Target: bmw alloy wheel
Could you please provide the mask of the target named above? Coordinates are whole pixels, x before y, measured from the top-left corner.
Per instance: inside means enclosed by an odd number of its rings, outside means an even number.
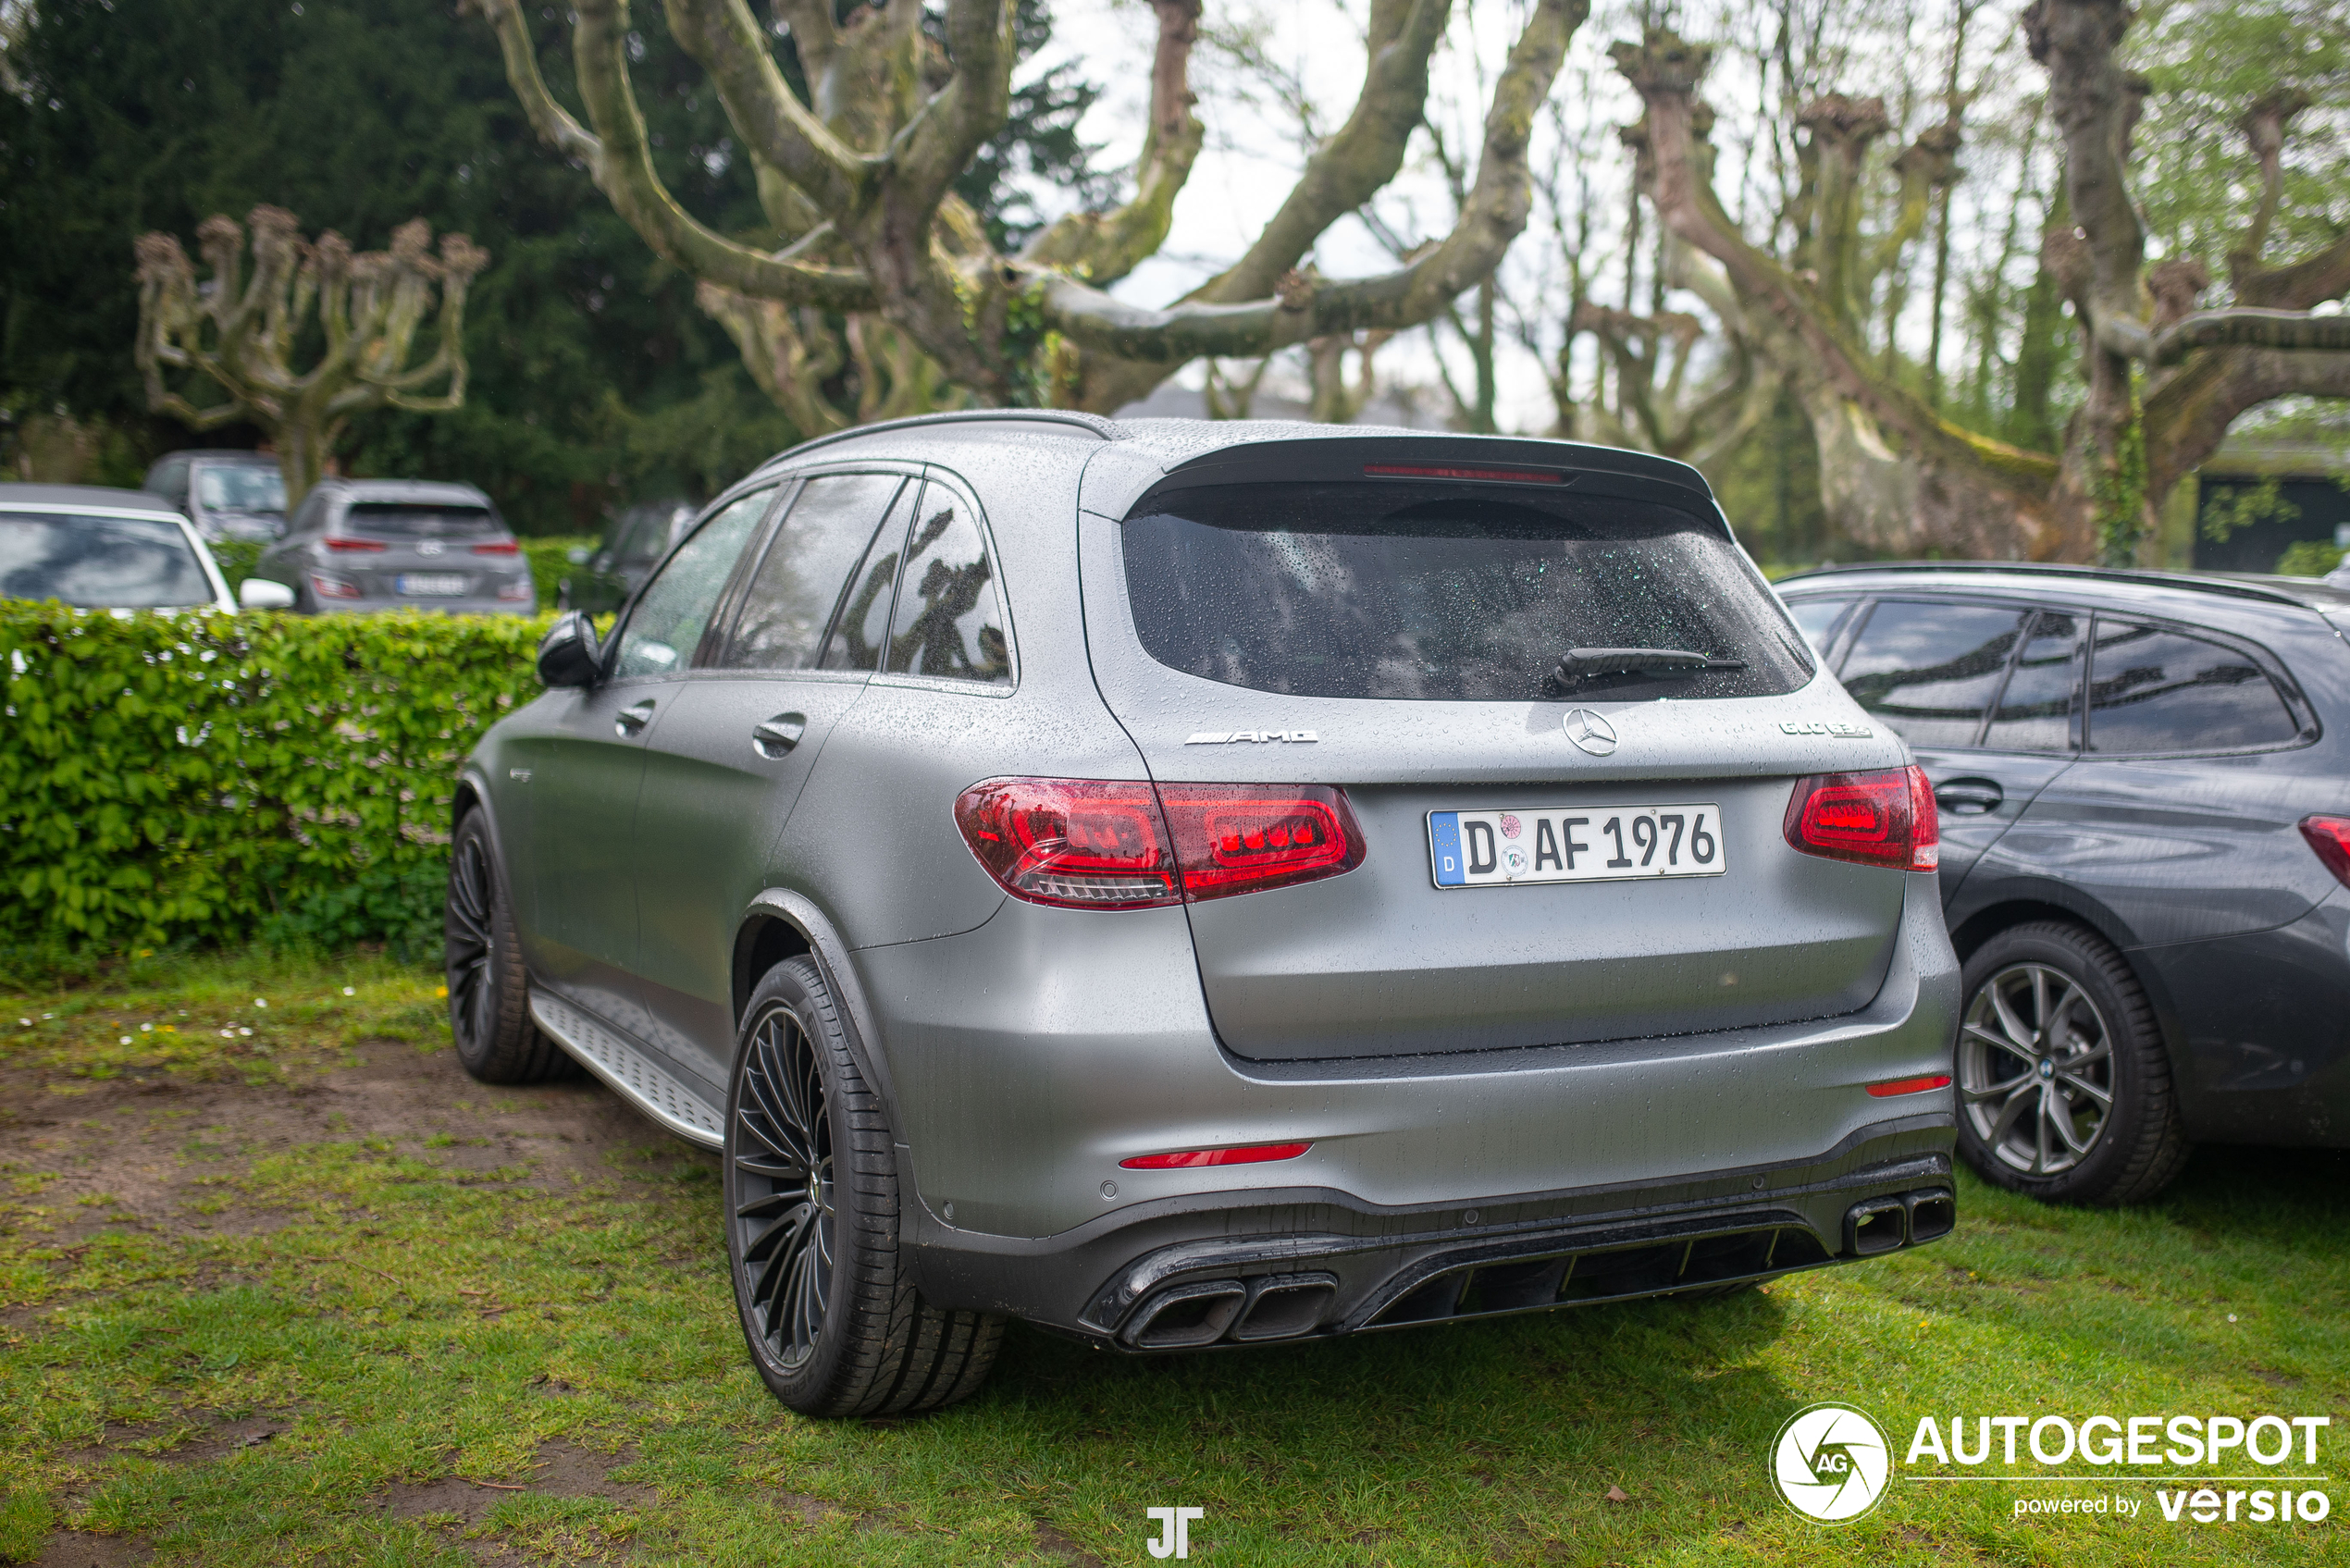
[[[1973,994],[1962,1026],[1956,1059],[1961,1105],[1973,1132],[2002,1164],[2026,1175],[2047,1178],[2071,1169],[2094,1150],[2111,1116],[2114,1088],[2111,1041],[2104,1018],[2084,990],[2058,968],[2028,960],[2008,966],[1992,974]]]

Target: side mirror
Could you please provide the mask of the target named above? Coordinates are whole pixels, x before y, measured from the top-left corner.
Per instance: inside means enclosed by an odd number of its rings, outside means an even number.
[[[537,670],[543,684],[550,688],[587,687],[594,685],[600,672],[601,652],[592,623],[585,612],[574,611],[561,615],[542,640],[537,655]]]
[[[297,601],[295,591],[284,583],[258,577],[247,577],[239,586],[237,596],[240,606],[246,611],[283,611],[294,609]]]

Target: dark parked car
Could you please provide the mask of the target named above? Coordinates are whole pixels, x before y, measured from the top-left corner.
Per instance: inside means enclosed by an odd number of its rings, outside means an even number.
[[[304,498],[285,537],[262,553],[255,575],[289,586],[303,613],[413,608],[460,613],[532,613],[537,604],[530,572],[517,543],[484,493],[468,485],[414,481],[332,479],[323,482]]]
[[[1863,710],[1909,741],[1941,805],[1941,895],[1964,971],[1965,1008],[1957,1051],[1960,1151],[1992,1181],[2054,1200],[2117,1204],[2149,1197],[2172,1178],[2195,1141],[2340,1147],[2350,1142],[2350,593],[2302,579],[1941,564],[1832,570],[1785,580],[1780,592]]]
[[[207,549],[184,518],[145,492],[94,487],[0,483],[0,599],[56,599],[79,608],[120,610],[173,609],[233,610],[236,606]]]
[[[601,616],[617,611],[644,582],[698,515],[693,508],[680,503],[656,502],[629,507],[613,515],[601,542],[592,550],[575,552],[571,562],[575,570],[559,582],[556,607]]]
[[[790,451],[700,515],[600,645],[584,614],[559,620],[539,657],[550,692],[489,729],[462,774],[454,811],[446,970],[460,1062],[490,1082],[532,1080],[576,1058],[665,1128],[724,1153],[726,1242],[746,1341],[768,1385],[798,1410],[832,1414],[931,1408],[977,1387],[1009,1314],[1120,1352],[1254,1344],[1743,1283],[1928,1241],[1950,1229],[1956,969],[1934,895],[1935,810],[1923,778],[1825,674],[1740,549],[1697,471],[1656,457],[1538,440],[1029,413],[941,416],[851,431]]]
[[[171,452],[150,466],[142,488],[164,499],[193,524],[207,541],[240,540],[268,541],[286,532],[286,493],[278,459],[274,455],[229,450],[200,450]]]

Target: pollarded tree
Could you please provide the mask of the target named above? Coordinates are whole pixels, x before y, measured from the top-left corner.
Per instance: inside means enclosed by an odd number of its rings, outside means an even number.
[[[1106,211],[1075,213],[1043,228],[1014,253],[997,247],[953,184],[1007,120],[1015,56],[1011,0],[946,0],[935,44],[925,35],[921,0],[836,10],[834,0],[775,0],[770,31],[745,0],[664,0],[669,30],[705,69],[755,170],[778,249],[717,233],[683,209],[657,174],[629,75],[632,16],[628,0],[574,0],[570,58],[585,120],[560,103],[544,78],[529,16],[518,0],[472,0],[495,26],[510,80],[542,140],[586,168],[614,206],[657,253],[693,274],[771,390],[804,375],[814,318],[868,317],[904,340],[908,377],[933,374],[985,402],[1117,409],[1200,356],[1252,357],[1313,340],[1420,325],[1490,273],[1528,219],[1530,129],[1589,0],[1535,0],[1492,93],[1476,178],[1452,233],[1395,270],[1361,279],[1324,280],[1300,267],[1322,233],[1394,179],[1427,101],[1430,59],[1451,22],[1451,0],[1371,0],[1364,84],[1350,117],[1317,152],[1274,216],[1239,261],[1166,310],[1132,306],[1107,291],[1168,241],[1174,204],[1204,141],[1188,80],[1202,0],[1151,0],[1157,18],[1147,132],[1127,202]],[[808,89],[805,99],[789,86],[775,52],[779,34]]]
[[[1960,426],[1923,396],[1891,356],[1868,352],[1864,325],[1877,274],[1923,231],[1936,193],[1956,176],[1956,120],[1931,129],[1890,164],[1901,188],[1889,226],[1864,234],[1860,190],[1871,144],[1890,129],[1878,101],[1827,93],[1803,109],[1805,176],[1794,254],[1782,257],[1750,239],[1713,191],[1709,112],[1696,94],[1712,53],[1661,30],[1614,52],[1646,109],[1635,134],[1644,183],[1668,229],[1695,254],[1681,278],[1768,361],[1809,414],[1821,452],[1823,500],[1840,533],[1876,550],[2123,562],[2134,559],[2171,487],[2208,455],[2235,417],[2267,401],[2294,393],[2350,396],[2350,317],[2311,312],[2350,291],[2350,236],[2338,237],[2288,265],[2263,262],[2278,197],[2278,151],[2300,100],[2288,94],[2255,105],[2243,119],[2263,192],[2231,260],[2233,305],[2195,310],[2209,272],[2188,256],[2147,265],[2145,232],[2130,191],[2131,139],[2147,86],[2115,57],[2131,16],[2121,0],[2035,0],[2023,18],[2033,56],[2047,69],[2049,108],[2064,146],[2064,201],[2042,239],[2042,275],[2072,307],[2083,339],[2086,392],[2054,453],[2024,450]]]
[[[276,447],[291,510],[315,483],[354,415],[388,408],[424,413],[452,411],[464,402],[467,372],[462,328],[468,285],[490,258],[464,234],[445,234],[435,257],[428,224],[418,218],[397,228],[387,252],[357,253],[332,229],[306,242],[291,212],[263,204],[249,214],[254,267],[244,274],[245,229],[221,214],[200,225],[197,241],[211,277],[200,290],[192,265],[176,237],[151,231],[135,241],[142,308],[136,354],[151,407],[203,430],[242,420],[261,428]],[[173,387],[174,373],[195,373],[227,395],[217,402],[198,403]],[[305,372],[292,365],[315,318],[324,350]],[[433,352],[415,364],[408,363],[428,315],[435,315]]]

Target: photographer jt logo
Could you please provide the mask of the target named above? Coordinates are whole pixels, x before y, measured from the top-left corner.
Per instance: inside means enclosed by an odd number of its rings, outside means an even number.
[[[1796,1413],[1780,1429],[1771,1449],[1772,1475],[1781,1496],[1794,1509],[1817,1523],[1836,1525],[1850,1522],[1868,1512],[1881,1498],[1890,1472],[1889,1446],[1882,1430],[1869,1415],[1852,1407],[1830,1401],[1812,1405]]]
[[[1162,1533],[1146,1543],[1151,1555],[1157,1559],[1188,1559],[1188,1526],[1191,1522],[1204,1518],[1204,1509],[1194,1507],[1153,1507],[1146,1510],[1148,1517],[1162,1524]]]

